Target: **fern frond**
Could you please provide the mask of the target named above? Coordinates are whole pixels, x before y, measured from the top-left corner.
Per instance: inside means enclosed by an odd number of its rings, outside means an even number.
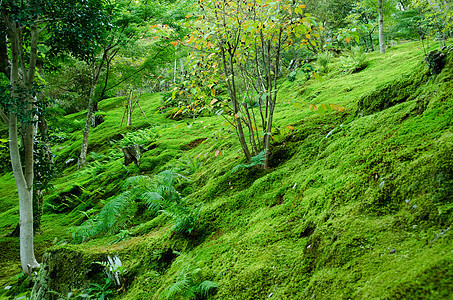
[[[201,283],[200,283],[196,289],[196,293],[200,295],[201,297],[206,298],[211,290],[217,288],[218,288],[218,286],[215,282],[207,280],[206,280]]]
[[[142,186],[146,186],[146,184],[152,179],[148,176],[144,175],[136,175],[138,176],[133,176],[126,179],[124,183],[124,187],[126,188],[133,187]]]
[[[261,152],[251,158],[251,162],[248,164],[241,164],[237,165],[232,169],[231,173],[235,173],[239,168],[246,169],[244,168],[249,168],[258,165],[264,165],[265,157],[265,153],[266,152],[262,151]]]
[[[190,234],[195,227],[195,223],[198,218],[200,213],[201,207],[199,207],[192,209],[188,207],[184,206],[175,205],[160,211],[169,216],[174,220],[175,224],[172,229],[173,231],[178,232],[182,234],[186,234],[186,233]]]
[[[156,192],[152,192],[148,191],[141,195],[147,205],[148,205],[148,209],[152,212],[157,212],[164,208],[165,204],[165,200],[160,194]]]
[[[166,299],[170,299],[175,296],[184,294],[187,289],[189,289],[191,281],[190,278],[187,273],[184,273],[179,279],[178,277],[176,282],[169,286],[163,291],[161,295]]]
[[[92,219],[85,222],[78,228],[73,236],[75,242],[83,242],[83,241],[105,233],[109,231],[116,230],[118,221],[123,214],[124,216],[124,212],[130,203],[130,192],[126,191],[108,202],[101,210],[96,217],[97,221],[92,220]]]

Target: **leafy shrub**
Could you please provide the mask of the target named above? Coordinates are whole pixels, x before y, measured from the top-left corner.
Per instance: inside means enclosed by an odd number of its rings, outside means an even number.
[[[366,54],[363,48],[359,46],[355,46],[357,47],[354,47],[349,51],[348,56],[342,56],[340,57],[340,61],[343,71],[349,74],[357,72],[363,70],[367,65],[366,58]]]

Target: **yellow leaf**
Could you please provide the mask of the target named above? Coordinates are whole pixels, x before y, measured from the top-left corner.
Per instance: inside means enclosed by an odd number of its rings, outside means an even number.
[[[183,93],[183,91],[181,91],[180,90],[179,95],[182,95]]]
[[[347,43],[350,43],[351,39],[350,37],[347,37],[346,40]]]

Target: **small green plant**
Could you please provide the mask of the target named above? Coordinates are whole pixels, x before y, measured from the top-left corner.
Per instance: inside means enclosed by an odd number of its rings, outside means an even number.
[[[317,61],[317,62],[320,67],[321,72],[327,74],[329,71],[329,66],[328,66],[332,57],[332,55],[330,52],[326,51],[323,52],[318,54]]]
[[[354,46],[349,52],[347,56],[342,56],[340,57],[340,61],[343,71],[349,74],[363,70],[367,65],[366,56],[366,54],[363,48],[359,46]]]
[[[203,159],[201,158],[200,157],[200,153],[198,156],[192,157],[186,155],[179,159],[176,168],[177,171],[182,174],[189,175],[196,173],[201,167],[203,163]]]
[[[172,229],[175,232],[183,234],[190,234],[195,227],[196,221],[200,215],[201,205],[193,209],[187,206],[175,205],[161,211],[170,217],[176,222]]]
[[[141,145],[145,146],[150,144],[153,142],[158,139],[159,135],[157,128],[151,127],[152,128],[148,128],[134,131],[130,131],[123,135],[123,139],[120,140],[119,145],[121,148],[132,145]]]
[[[305,75],[306,80],[308,80],[312,77],[315,70],[311,64],[304,64],[302,67],[302,71]]]
[[[190,263],[181,268],[176,277],[176,281],[171,285],[166,288],[159,296],[159,299],[207,299],[212,291],[218,287],[218,286],[215,282],[207,280],[202,281],[202,270],[194,264]]]
[[[107,202],[96,216],[88,220],[74,230],[73,235],[73,243],[80,243],[93,238],[110,233],[114,233],[123,228],[133,213],[137,208],[137,202],[141,202],[147,205],[150,212],[154,214],[165,213],[173,218],[177,224],[172,229],[183,234],[190,233],[194,229],[194,225],[199,213],[199,208],[191,209],[175,188],[174,185],[178,180],[186,178],[172,170],[166,170],[154,176],[136,176],[128,178],[123,185],[126,191]],[[127,231],[123,231],[122,235],[117,238],[127,238]]]
[[[93,283],[91,284],[90,288],[87,289],[87,293],[88,299],[96,299],[101,300],[108,299],[109,296],[113,296],[115,292],[114,291],[114,283],[112,279],[108,277],[106,277],[104,282],[103,284]]]
[[[110,160],[106,155],[97,153],[95,152],[91,152],[90,155],[90,159],[91,159],[90,163],[83,168],[78,171],[78,176],[81,177],[87,177],[85,176],[95,177],[106,170],[107,166],[107,164]]]
[[[116,238],[112,241],[109,243],[112,244],[117,243],[125,240],[131,237],[131,232],[129,230],[125,229],[124,230],[120,230],[120,232],[116,234]]]
[[[249,168],[258,165],[264,165],[264,161],[265,157],[264,151],[261,151],[261,152],[251,158],[251,162],[249,164],[245,164],[243,163],[236,166],[232,169],[231,173],[235,173],[239,168],[246,169],[244,168]]]

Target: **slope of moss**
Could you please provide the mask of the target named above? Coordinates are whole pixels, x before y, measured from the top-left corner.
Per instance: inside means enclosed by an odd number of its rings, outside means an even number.
[[[92,282],[102,283],[102,268],[95,262],[118,253],[125,268],[124,285],[118,289],[117,299],[158,299],[163,290],[180,280],[180,274],[189,268],[200,268],[199,277],[217,282],[218,287],[211,297],[219,299],[444,299],[453,293],[451,267],[453,260],[452,236],[453,184],[453,54],[449,54],[447,63],[442,73],[434,77],[425,76],[422,53],[415,42],[392,48],[384,57],[371,53],[368,67],[359,73],[348,75],[336,72],[325,77],[323,82],[305,82],[285,83],[277,116],[279,131],[275,133],[272,154],[272,170],[250,168],[231,173],[232,168],[243,161],[234,132],[217,117],[201,117],[194,122],[172,121],[157,112],[159,95],[149,95],[141,102],[151,124],[160,134],[152,149],[145,153],[140,166],[122,166],[122,158],[114,155],[125,129],[119,127],[123,110],[119,98],[101,102],[101,109],[106,111],[105,122],[93,130],[91,150],[107,156],[101,167],[91,159],[92,168],[78,171],[63,163],[78,152],[80,136],[77,132],[67,141],[55,148],[64,169],[62,177],[55,180],[55,189],[47,195],[43,235],[36,238],[39,255],[55,240],[56,246],[46,249],[46,287],[62,295],[85,292]],[[187,157],[204,162],[190,176],[190,181],[177,185],[192,207],[204,203],[193,233],[185,236],[171,233],[173,222],[168,216],[132,215],[126,227],[130,232],[130,238],[114,243],[115,236],[102,236],[79,245],[63,244],[72,240],[67,226],[75,227],[96,213],[110,199],[122,191],[122,181],[132,175],[157,173],[170,167],[185,165]],[[293,102],[337,103],[346,107],[345,112],[314,114],[307,109],[295,111]],[[14,205],[6,202],[0,230],[6,233],[14,224]],[[0,244],[13,257],[12,262],[17,265],[17,251],[6,237],[0,239]],[[143,117],[137,117],[135,131],[150,125]],[[10,268],[3,268],[0,272],[11,277],[15,272]],[[6,279],[0,284],[11,284],[15,279]],[[13,183],[12,178],[4,174],[5,182]]]

